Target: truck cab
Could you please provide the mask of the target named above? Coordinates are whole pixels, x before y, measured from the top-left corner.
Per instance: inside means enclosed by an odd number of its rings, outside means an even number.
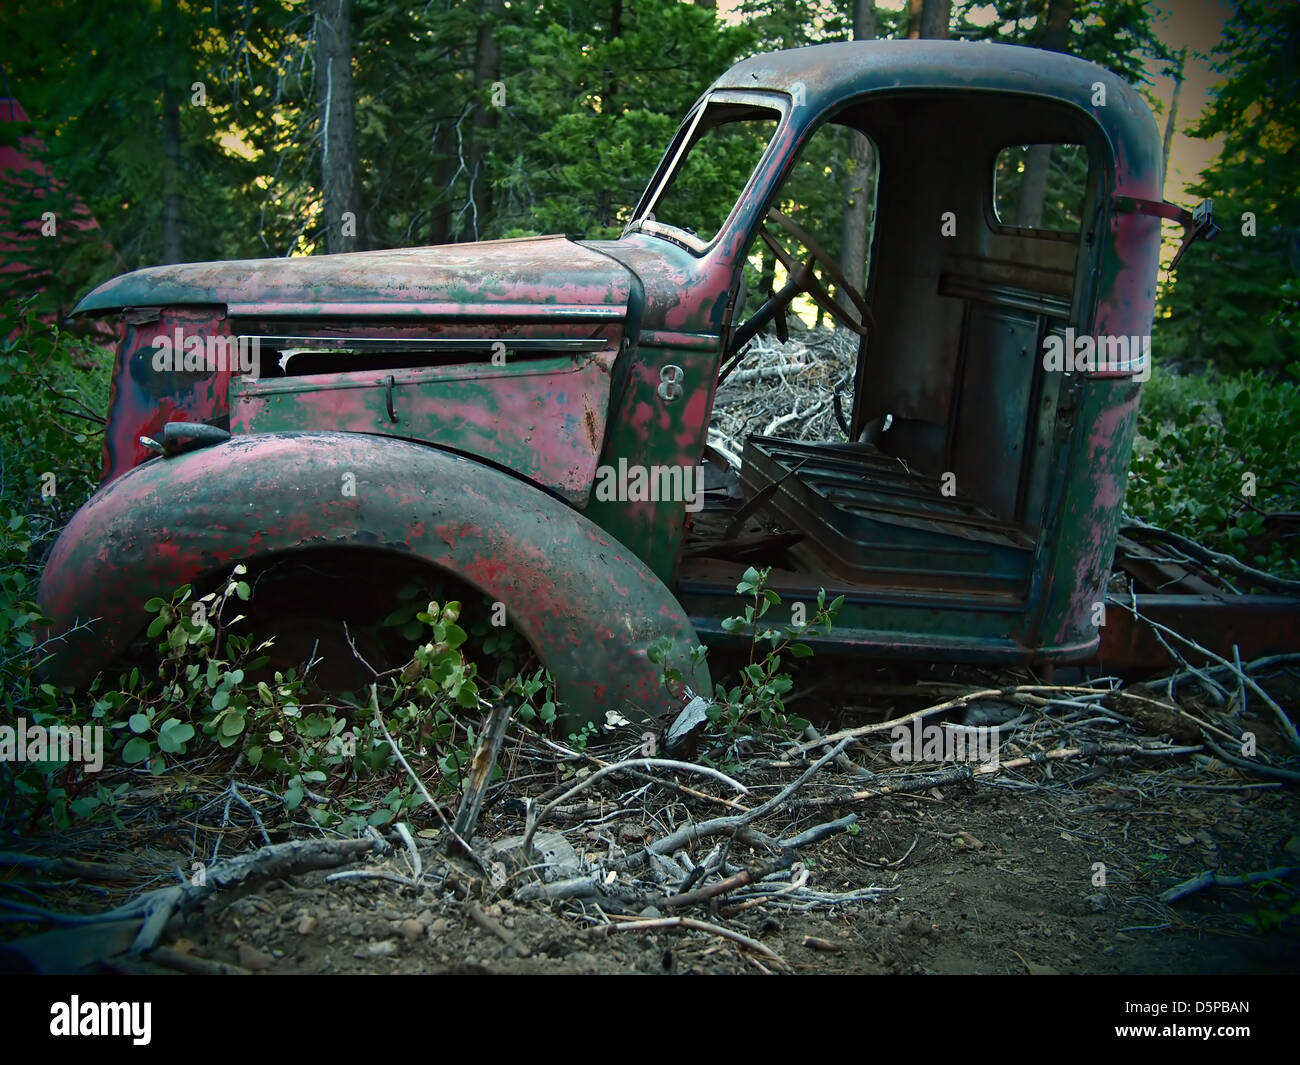
[[[1143,100],[1122,80],[1080,59],[1016,46],[928,40],[834,44],[753,56],[722,75],[689,112],[617,241],[549,237],[316,257],[160,267],[118,277],[85,297],[77,313],[118,316],[121,328],[100,492],[70,521],[46,565],[40,603],[66,637],[44,669],[63,685],[83,684],[139,635],[143,600],[246,564],[262,569],[317,553],[426,568],[500,604],[552,673],[575,721],[613,710],[645,718],[669,714],[689,692],[712,690],[706,662],[691,664],[684,689],[667,687],[646,649],[665,635],[683,663],[696,644],[723,641],[739,578],[749,565],[770,566],[770,585],[788,602],[844,595],[835,629],[811,642],[821,650],[879,658],[991,663],[1076,661],[1098,645],[1097,610],[1114,551],[1142,381],[1147,375],[1163,217],[1204,233],[1213,221],[1163,204],[1159,133]],[[787,314],[817,312],[851,337],[857,353],[834,440],[748,434],[735,451],[709,444],[713,404],[760,331],[784,334]],[[705,490],[707,467],[739,478],[740,493]]]

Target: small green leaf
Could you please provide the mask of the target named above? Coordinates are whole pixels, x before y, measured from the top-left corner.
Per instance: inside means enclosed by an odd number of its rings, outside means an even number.
[[[132,764],[146,761],[152,753],[152,745],[147,739],[137,736],[129,741],[125,746],[122,753],[123,760]]]

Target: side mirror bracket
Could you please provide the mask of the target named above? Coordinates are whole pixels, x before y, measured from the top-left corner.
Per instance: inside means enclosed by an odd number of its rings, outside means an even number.
[[[1221,231],[1213,216],[1213,199],[1205,199],[1190,211],[1167,202],[1160,202],[1132,197],[1116,196],[1111,200],[1114,210],[1121,213],[1140,213],[1174,221],[1183,226],[1184,232],[1182,241],[1170,264],[1169,271],[1173,271],[1192,244],[1199,239],[1211,240]]]

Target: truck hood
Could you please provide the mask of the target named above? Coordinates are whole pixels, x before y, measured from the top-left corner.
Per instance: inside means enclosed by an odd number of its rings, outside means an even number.
[[[138,270],[102,284],[79,302],[73,314],[102,314],[127,308],[185,305],[225,305],[229,316],[293,317],[543,317],[569,320],[624,318],[633,282],[631,273],[612,259],[559,235],[508,240],[308,257],[274,258],[170,265]]]

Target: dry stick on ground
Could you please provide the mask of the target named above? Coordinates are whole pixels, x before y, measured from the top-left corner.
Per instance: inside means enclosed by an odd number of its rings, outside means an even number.
[[[1025,693],[1099,694],[1099,689],[1079,686],[1019,685],[997,689],[983,689],[971,692],[890,720],[838,731],[822,738],[793,745],[788,751],[789,755],[799,754],[823,745],[874,733],[891,730],[897,726],[947,710],[964,707],[970,702],[987,698],[1005,698]]]
[[[1162,632],[1182,642],[1192,649],[1217,662],[1222,667],[1235,674],[1258,696],[1266,703],[1273,712],[1283,733],[1294,748],[1300,752],[1300,737],[1294,724],[1279,704],[1246,672],[1237,668],[1234,664],[1167,626],[1142,616],[1134,607],[1118,602],[1118,605],[1132,613],[1134,617],[1151,626],[1157,633]]]
[[[491,781],[492,770],[496,763],[510,717],[510,709],[503,698],[493,705],[481,734],[466,777],[462,801],[452,828],[452,845],[459,846],[459,840],[472,838],[476,827],[485,794]]]
[[[1270,766],[1258,761],[1252,761],[1232,755],[1207,735],[1206,744],[1222,761],[1256,775],[1294,783],[1300,784],[1300,773],[1279,767]]]
[[[1237,742],[1240,738],[1223,729],[1194,715],[1175,704],[1171,705],[1158,700],[1122,690],[1117,690],[1110,694],[1149,705],[1168,713],[1183,717],[1192,722],[1205,732],[1213,732],[1232,742]]]
[[[747,869],[722,880],[688,892],[651,901],[650,904],[662,909],[679,909],[708,900],[752,883],[756,884],[767,876],[792,866],[796,856],[794,852],[797,848],[819,840],[837,831],[843,831],[858,820],[855,813],[838,820],[810,829],[788,841],[783,841],[779,844],[783,850],[782,857],[755,870]]]
[[[1085,744],[1071,748],[1059,748],[1044,752],[1004,761],[983,763],[974,769],[973,775],[978,777],[996,774],[1005,769],[1014,769],[1044,762],[1102,755],[1136,755],[1160,757],[1169,757],[1202,751],[1201,745],[1189,746],[1145,747],[1138,744],[1110,743],[1095,744]]]
[[[459,835],[448,821],[420,778],[411,767],[402,753],[398,745],[385,726],[379,707],[377,692],[377,684],[371,683],[371,706],[375,723],[398,761],[415,783],[428,805],[432,807],[438,818],[465,855],[472,859],[482,872],[487,875],[489,871],[485,863]]]
[[[525,855],[531,855],[531,843],[536,830],[554,808],[606,776],[629,769],[666,768],[709,776],[726,784],[743,794],[747,794],[749,789],[732,778],[710,767],[668,759],[648,758],[637,758],[607,765],[593,773],[535,812],[530,810],[528,823],[523,839],[522,848]]]
[[[133,874],[124,866],[83,861],[64,857],[47,857],[9,852],[0,852],[0,867],[7,866],[30,869],[57,876],[100,881],[129,881],[134,879]]]
[[[788,974],[792,971],[787,963],[781,957],[764,945],[743,934],[721,926],[687,917],[670,917],[656,919],[618,922],[594,927],[587,932],[593,938],[603,938],[616,932],[627,931],[646,931],[685,928],[701,931],[728,939],[760,954]]]
[[[842,771],[851,775],[863,778],[871,778],[874,774],[853,762],[847,755],[842,755],[836,759],[836,766]],[[825,738],[815,727],[810,724],[803,730],[803,738],[807,741],[818,743],[825,743]]]
[[[467,907],[467,911],[472,920],[481,928],[498,938],[516,953],[519,957],[527,957],[531,954],[530,950],[505,928],[491,918],[475,903],[470,903]]]
[[[251,971],[240,966],[211,959],[197,957],[168,947],[159,946],[144,955],[148,961],[164,967],[194,975],[253,975]]]
[[[629,769],[630,776],[666,787],[697,799],[728,807],[743,812],[749,808],[735,801],[701,792],[674,781]],[[612,765],[624,765],[625,763],[609,763],[586,751],[577,752],[536,732],[520,722],[515,721],[516,728],[551,750],[574,759],[584,759],[600,770]],[[538,799],[538,803],[548,803],[558,795],[562,795],[565,785],[561,784]]]
[[[422,877],[423,873],[422,860],[414,840],[407,825],[399,822],[394,827],[406,848],[411,863],[412,871],[411,879],[418,885]]]
[[[697,824],[687,824],[638,852],[611,863],[611,867],[619,871],[637,868],[649,861],[651,854],[669,854],[684,846],[706,836],[737,833],[759,819],[779,808],[825,765],[843,753],[850,740],[844,739],[816,761],[798,778],[765,803],[742,814],[721,817]]]
[[[1272,880],[1280,880],[1300,871],[1300,867],[1280,867],[1241,876],[1224,875],[1208,870],[1163,892],[1158,898],[1162,903],[1169,904],[1196,893],[1210,886],[1221,887],[1239,887]]]
[[[144,922],[132,946],[132,951],[143,952],[155,947],[167,922],[178,907],[188,909],[222,889],[256,879],[281,878],[304,871],[331,868],[348,862],[374,848],[375,840],[369,837],[362,839],[343,839],[296,841],[273,845],[212,864],[205,871],[201,883],[188,882],[150,891],[119,907],[93,915],[64,914],[1,899],[0,906],[65,925],[86,925],[143,917]]]
[[[222,820],[222,827],[229,823],[229,815],[232,802],[237,802],[248,811],[258,830],[265,845],[271,845],[271,839],[258,812],[240,792],[238,785],[232,778],[228,786]]]
[[[906,794],[996,775],[1007,769],[1016,769],[1052,761],[1067,760],[1104,754],[1125,755],[1173,756],[1200,751],[1202,747],[1145,747],[1135,744],[1106,743],[1102,744],[1087,744],[1072,748],[1060,748],[1014,759],[977,764],[959,763],[933,773],[910,777],[897,784],[884,784],[845,795],[804,799],[795,804],[800,809],[842,806],[852,802],[898,794]],[[881,776],[882,781],[889,778]]]

